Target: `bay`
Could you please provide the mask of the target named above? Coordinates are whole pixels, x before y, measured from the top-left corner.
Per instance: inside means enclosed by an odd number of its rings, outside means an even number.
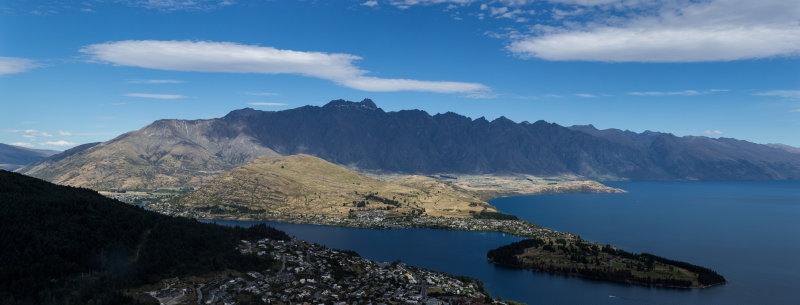
[[[401,260],[410,264],[454,274],[471,276],[482,280],[491,295],[532,304],[800,304],[800,185],[800,181],[770,181],[766,182],[613,182],[608,185],[628,190],[628,194],[564,194],[519,196],[494,199],[490,202],[502,211],[553,229],[575,233],[590,241],[612,244],[629,251],[650,253],[707,267],[717,271],[730,281],[726,285],[704,289],[667,289],[618,284],[495,266],[485,260],[486,251],[521,239],[503,233],[451,231],[427,229],[403,229],[381,230],[280,223],[268,223],[301,239],[336,248],[354,250],[365,257],[381,261]],[[233,221],[216,221],[228,225],[250,225],[261,222]]]

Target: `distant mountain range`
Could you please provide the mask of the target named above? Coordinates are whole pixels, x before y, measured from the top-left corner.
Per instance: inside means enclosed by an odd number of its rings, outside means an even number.
[[[244,164],[262,155],[310,154],[337,164],[371,171],[426,174],[439,173],[521,173],[537,175],[577,175],[595,179],[666,180],[757,180],[800,179],[800,155],[782,147],[763,145],[735,139],[692,136],[678,137],[671,134],[655,132],[636,133],[614,129],[599,130],[590,125],[567,127],[542,121],[516,123],[504,117],[489,121],[484,118],[473,119],[451,112],[433,115],[420,110],[384,111],[368,98],[360,102],[334,100],[322,107],[307,106],[281,111],[261,111],[248,108],[233,111],[221,118],[206,120],[159,120],[139,130],[127,133],[107,142],[84,145],[19,170],[24,173],[58,183],[102,189],[141,189],[197,187],[222,172]]]
[[[54,154],[58,153],[58,151],[32,149],[24,147],[0,143],[0,169],[9,170],[14,170],[30,163],[42,160]]]

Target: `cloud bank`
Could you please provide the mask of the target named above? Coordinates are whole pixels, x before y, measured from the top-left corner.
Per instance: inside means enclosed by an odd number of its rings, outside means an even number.
[[[789,0],[554,0],[388,0],[388,4],[403,9],[415,6],[445,5],[445,11],[460,10],[479,19],[494,18],[508,18],[521,24],[499,30],[507,34],[490,33],[491,35],[508,39],[507,49],[521,58],[533,58],[556,61],[641,62],[656,62],[660,63],[726,61],[765,58],[780,56],[795,56],[800,54],[800,4]]]
[[[139,41],[129,40],[90,45],[83,48],[81,52],[89,54],[93,60],[124,66],[129,66],[153,69],[179,71],[243,73],[276,74],[294,74],[330,80],[340,85],[359,90],[377,92],[406,91],[422,91],[442,93],[461,93],[490,90],[486,85],[475,83],[380,78],[367,75],[368,71],[362,70],[353,63],[361,57],[348,54],[283,50],[274,48],[225,42],[195,41],[163,41],[147,40]]]
[[[651,13],[638,15],[629,18],[614,16],[599,20],[591,19],[578,25],[543,29],[537,35],[520,35],[509,44],[508,49],[522,58],[535,58],[556,61],[645,62],[686,62],[727,61],[785,56],[795,56],[800,54],[800,26],[796,16],[800,16],[800,6],[792,1],[772,0],[717,0],[697,2],[672,1],[662,1],[660,6]],[[587,1],[563,1],[586,5],[607,5],[606,10],[626,1]]]

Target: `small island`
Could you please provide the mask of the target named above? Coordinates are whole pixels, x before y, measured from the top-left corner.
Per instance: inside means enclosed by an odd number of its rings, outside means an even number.
[[[531,269],[536,271],[575,276],[592,279],[650,286],[678,288],[704,288],[726,283],[725,278],[710,269],[645,253],[635,254],[621,250],[609,245],[602,245],[586,241],[577,237],[572,239],[558,238],[542,238],[534,237],[489,251],[486,256],[490,262],[507,267]]]

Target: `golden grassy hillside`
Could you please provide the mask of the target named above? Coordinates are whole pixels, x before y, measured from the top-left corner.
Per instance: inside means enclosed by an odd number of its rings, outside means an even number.
[[[406,176],[393,181],[383,181],[359,174],[308,154],[276,157],[262,156],[245,165],[226,172],[194,192],[175,199],[177,205],[210,210],[217,214],[253,218],[260,213],[274,213],[290,215],[322,215],[336,217],[347,217],[353,211],[378,211],[396,216],[411,215],[424,215],[454,217],[470,217],[474,213],[485,212],[496,212],[496,209],[470,192],[429,177],[419,176]]]

